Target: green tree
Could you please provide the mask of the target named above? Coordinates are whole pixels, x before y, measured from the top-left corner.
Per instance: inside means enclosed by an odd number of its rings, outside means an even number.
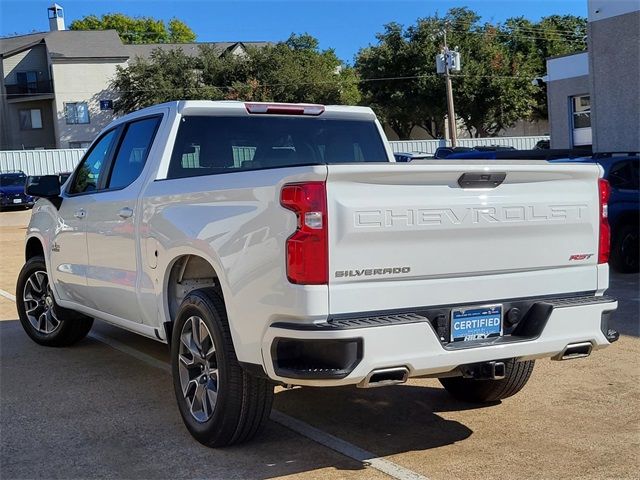
[[[446,100],[443,78],[435,73],[435,57],[441,50],[443,43],[443,32],[447,31],[448,45],[459,50],[462,58],[462,73],[453,75],[453,84],[457,115],[472,136],[492,136],[522,118],[546,119],[546,88],[534,85],[533,79],[544,75],[546,68],[545,59],[549,56],[583,50],[586,24],[583,18],[571,16],[557,16],[547,17],[536,23],[520,18],[509,19],[503,24],[481,23],[479,15],[467,8],[453,8],[442,17],[436,15],[418,19],[415,24],[405,28],[397,24],[386,25],[383,32],[377,35],[377,43],[361,50],[357,56],[355,66],[361,79],[360,88],[365,102],[372,105],[384,121],[402,138],[408,138],[413,126],[421,126],[434,138],[442,137],[444,129],[443,119],[446,114]]]
[[[301,102],[331,104],[357,104],[360,100],[357,77],[354,69],[342,64],[333,50],[319,50],[317,39],[305,34],[291,36],[287,41],[258,48],[248,48],[245,54],[237,55],[229,53],[223,54],[213,45],[201,45],[199,55],[195,57],[188,56],[178,49],[167,51],[156,49],[149,60],[139,59],[128,66],[119,68],[111,85],[120,95],[113,107],[117,112],[124,113],[165,101],[189,99],[233,99],[249,101]]]
[[[234,90],[240,99],[247,93],[251,98],[244,99],[285,102],[301,102],[331,104],[348,104],[357,103],[360,98],[354,71],[340,61],[332,49],[320,50],[316,39],[307,34],[298,35],[292,34],[287,41],[259,48],[250,48],[247,60],[248,64],[248,76],[244,79],[246,84],[256,86],[242,92]]]
[[[116,75],[111,84],[112,88],[119,93],[118,99],[114,102],[114,112],[119,113],[128,113],[152,105],[169,101],[195,99],[220,99],[224,98],[222,90],[214,86],[205,85],[202,81],[198,60],[186,55],[179,49],[167,50],[156,49],[148,61],[139,59],[131,63],[126,67],[117,67]]]
[[[109,13],[99,17],[92,15],[74,21],[69,25],[70,30],[107,30],[112,29],[117,31],[123,43],[132,44],[165,43],[189,43],[195,41],[196,35],[185,23],[175,18],[170,20],[167,25],[164,21],[155,19],[151,17],[133,17],[120,13]]]
[[[500,28],[501,41],[513,51],[521,54],[526,57],[536,77],[543,77],[546,72],[546,59],[553,56],[569,54],[586,50],[587,21],[585,18],[571,15],[554,15],[542,18],[539,22],[532,22],[522,17],[509,18]],[[540,82],[534,92],[531,118],[536,119],[544,119],[548,118],[546,87],[544,83]]]

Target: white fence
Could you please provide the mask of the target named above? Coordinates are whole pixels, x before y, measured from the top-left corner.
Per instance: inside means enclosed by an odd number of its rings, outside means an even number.
[[[28,150],[0,151],[0,172],[14,171],[18,170],[22,171],[28,175],[42,175],[69,172],[73,171],[86,150],[84,149],[57,149],[55,150]]]
[[[538,141],[543,140],[549,140],[550,136],[524,136],[522,137],[501,137],[479,138],[466,138],[457,140],[457,145],[461,147],[488,146],[492,146],[496,145],[503,146],[511,146],[519,150],[526,150],[533,149]],[[417,152],[433,154],[438,147],[444,147],[449,145],[448,140],[412,140],[408,141],[392,141],[390,143],[394,152]]]
[[[55,150],[28,150],[0,151],[0,172],[20,170],[29,175],[37,175],[54,174],[73,171],[86,150],[82,149],[57,149]],[[549,136],[530,136],[528,137],[501,137],[466,139],[458,139],[458,145],[464,147],[497,145],[506,146],[512,146],[520,150],[532,149],[539,140],[548,140]],[[390,142],[394,152],[418,152],[433,154],[437,148],[449,145],[446,140],[413,140],[411,141],[394,141]]]

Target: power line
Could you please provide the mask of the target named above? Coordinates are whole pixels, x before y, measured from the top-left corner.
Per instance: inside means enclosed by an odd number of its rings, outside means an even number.
[[[237,87],[245,86],[255,88],[285,87],[289,86],[308,85],[337,84],[351,83],[343,80],[328,80],[324,81],[303,82],[289,83],[255,84],[244,82],[239,82],[234,85],[204,85],[184,87],[170,87],[139,89],[113,90],[114,92],[121,93],[158,92],[183,91],[195,91],[212,89],[213,88],[231,90],[237,90]],[[404,81],[421,79],[426,78],[442,78],[437,74],[422,74],[420,75],[385,77],[373,77],[361,79],[353,79],[352,84],[363,83],[389,81]],[[463,77],[466,78],[483,78],[513,80],[524,80],[529,81],[533,80],[536,76],[506,75],[485,75],[463,74],[454,74],[451,79]],[[53,94],[95,94],[95,90],[56,90]],[[38,96],[38,94],[30,93],[22,94],[1,94],[4,96]]]

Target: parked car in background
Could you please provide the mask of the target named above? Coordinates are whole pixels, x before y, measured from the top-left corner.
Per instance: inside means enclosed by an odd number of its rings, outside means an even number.
[[[469,147],[440,147],[435,150],[434,157],[436,159],[448,158],[447,157],[454,153],[458,153],[467,152],[473,151],[473,148]]]
[[[539,150],[545,150],[550,149],[550,140],[539,140],[536,144],[534,148],[534,149]]]
[[[591,153],[581,149],[539,149],[523,150],[509,149],[487,150],[478,150],[474,149],[466,152],[455,152],[445,157],[449,160],[475,159],[494,160],[553,160],[557,159],[564,160],[576,158],[584,158]]]
[[[639,271],[640,244],[639,240],[640,218],[640,176],[639,172],[640,156],[636,154],[632,156],[621,156],[597,157],[597,161],[605,168],[605,176],[609,181],[611,189],[609,208],[609,220],[612,231],[611,258],[610,262],[613,268],[623,273],[633,273]]]
[[[404,152],[394,153],[395,161],[403,163],[410,162],[414,160],[422,160],[434,158],[433,155],[420,152],[412,152],[408,153]]]
[[[440,159],[445,158],[453,158],[452,155],[467,154],[468,153],[472,155],[479,152],[483,152],[512,151],[516,150],[515,147],[510,146],[492,145],[485,146],[465,147],[439,147],[434,154],[434,158]],[[454,158],[463,158],[461,157],[453,157]]]
[[[35,198],[25,194],[25,186],[27,177],[23,171],[11,171],[9,172],[0,173],[0,209],[15,207],[29,208],[33,206]]]

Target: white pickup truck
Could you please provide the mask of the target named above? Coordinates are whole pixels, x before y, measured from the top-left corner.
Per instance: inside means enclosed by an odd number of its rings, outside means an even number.
[[[617,340],[617,333],[607,326],[617,301],[603,295],[608,286],[607,186],[597,165],[547,163],[543,161],[428,161],[398,164],[371,109],[359,107],[228,102],[186,101],[153,106],[114,121],[98,136],[71,177],[60,187],[57,176],[30,177],[25,191],[38,197],[26,235],[26,262],[16,286],[20,321],[33,341],[48,346],[67,346],[85,337],[96,318],[170,345],[176,399],[183,419],[194,438],[209,446],[225,446],[252,438],[269,416],[275,384],[323,387],[346,385],[371,387],[401,383],[412,377],[436,377],[456,398],[477,402],[494,401],[516,394],[528,381],[536,358],[568,359],[582,357]]]

